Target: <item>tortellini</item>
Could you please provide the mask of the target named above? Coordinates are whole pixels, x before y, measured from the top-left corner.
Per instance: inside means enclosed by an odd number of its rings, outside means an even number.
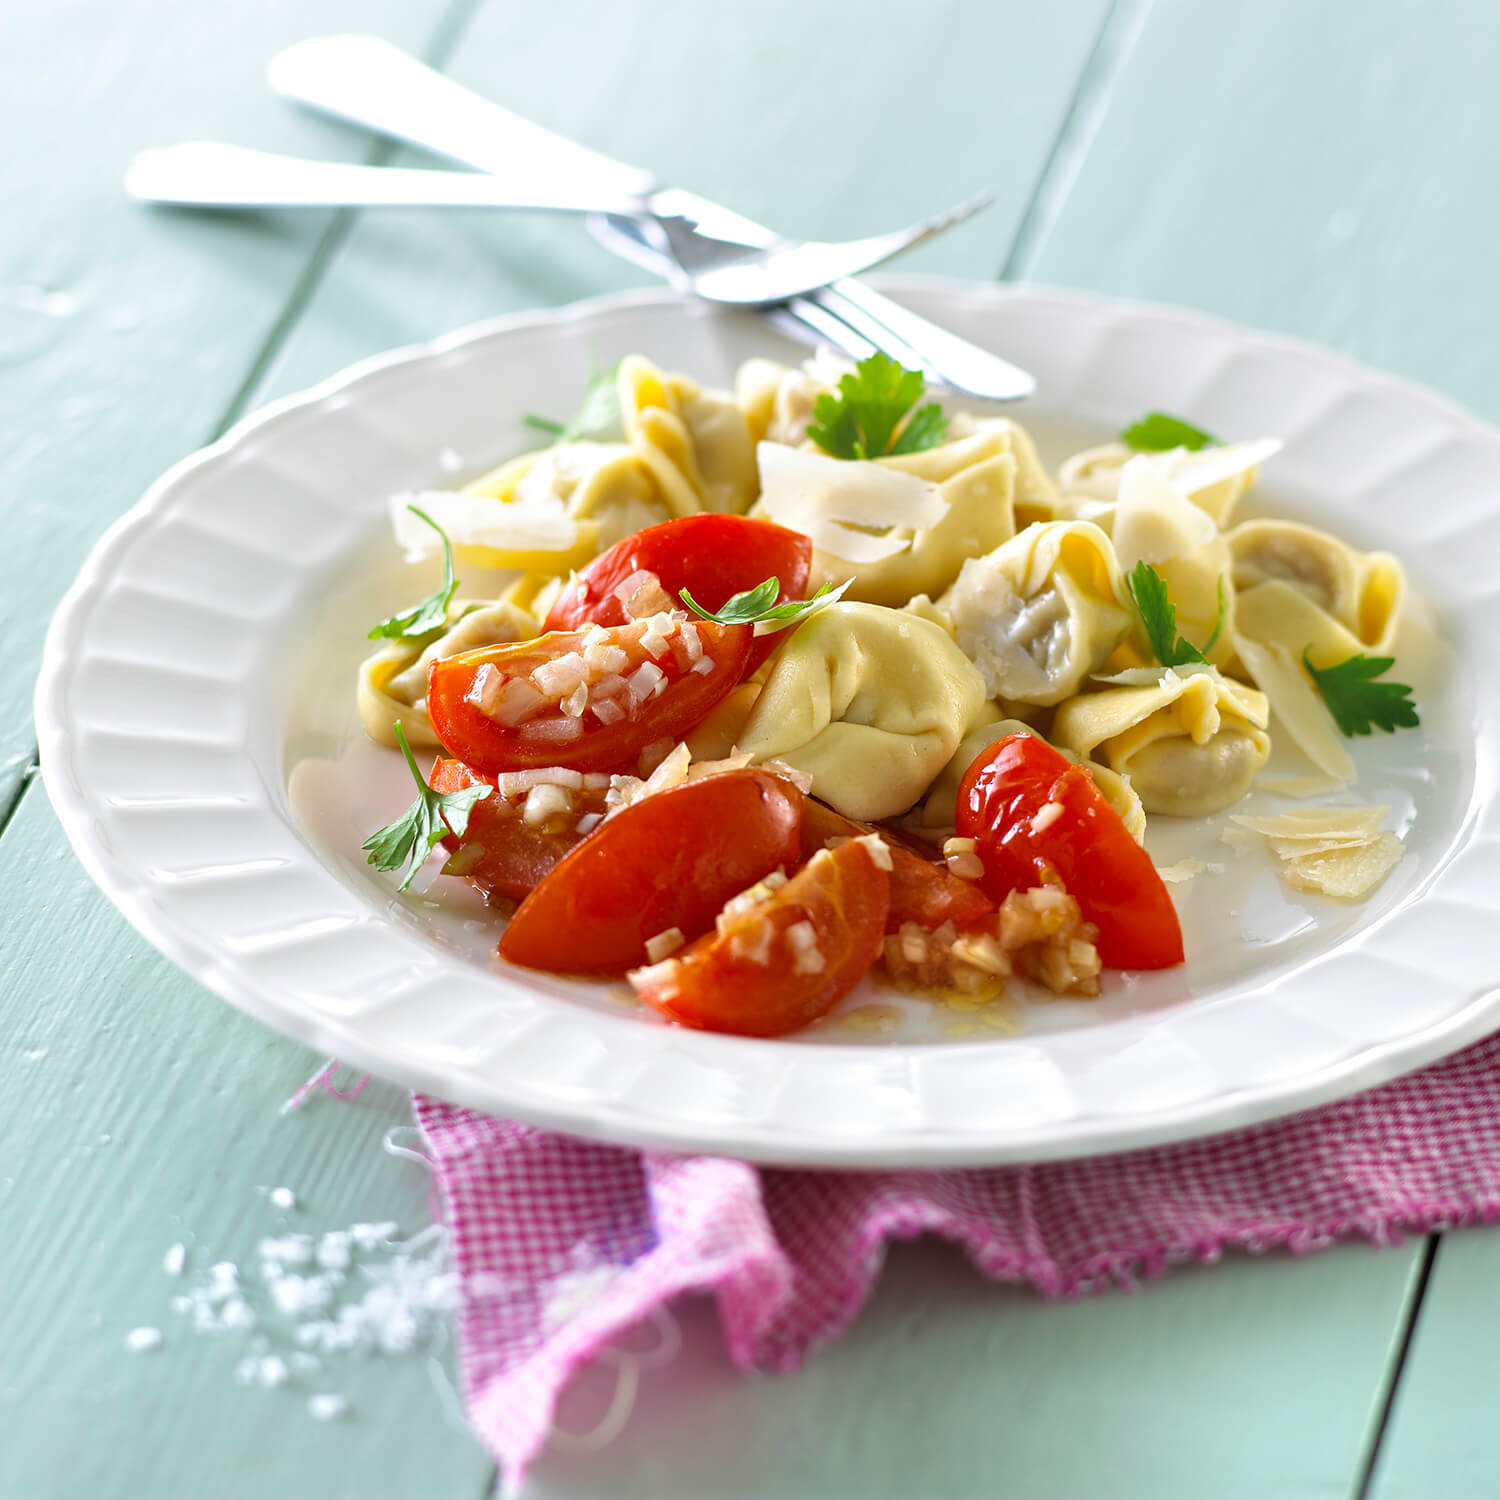
[[[424,646],[417,642],[392,642],[364,660],[357,679],[357,699],[361,720],[367,734],[382,745],[397,746],[393,725],[399,722],[412,748],[435,748],[439,746],[426,706],[428,670],[433,661],[470,649],[531,639],[541,633],[537,618],[510,601],[489,602],[454,600],[449,608],[447,630]]]
[[[1281,520],[1254,520],[1236,527],[1227,538],[1238,601],[1235,628],[1244,638],[1284,646],[1299,659],[1305,650],[1316,666],[1326,666],[1360,652],[1388,654],[1396,633],[1406,582],[1397,559],[1385,553],[1361,554],[1335,537],[1310,527]]]
[[[1220,527],[1225,525],[1241,498],[1252,488],[1258,477],[1258,465],[1281,448],[1278,440],[1266,439],[1253,442],[1209,446],[1195,451],[1183,448],[1147,455],[1149,461],[1165,479],[1170,480]],[[1059,469],[1059,485],[1065,496],[1086,498],[1099,506],[1087,518],[1097,518],[1108,528],[1108,512],[1118,498],[1120,481],[1126,465],[1139,454],[1122,442],[1113,442],[1073,454]]]
[[[986,556],[964,562],[955,585],[937,601],[937,608],[952,620],[957,642],[983,676],[988,694],[1036,705],[1052,705],[1076,693],[1087,676],[1100,668],[1131,627],[1132,616],[1125,603],[1124,587],[1109,539],[1097,527],[1085,522],[1055,522],[1033,525]]]
[[[621,362],[617,379],[622,418],[630,446],[651,471],[673,516],[683,516],[703,510],[741,514],[747,510],[758,492],[754,441],[744,412],[729,393],[703,388],[684,374],[665,374],[642,356],[632,355]]]
[[[1162,671],[1155,682],[1112,686],[1071,699],[1057,708],[1051,736],[1060,747],[1101,761],[1109,768],[1128,776],[1146,811],[1185,817],[1206,815],[1223,809],[1244,796],[1270,752],[1267,699],[1261,692],[1224,677],[1214,668],[1204,666]]]
[[[951,759],[968,727],[979,717],[986,696],[979,674],[940,626],[904,612],[864,603],[839,603],[824,608],[795,629],[773,659],[771,670],[739,737],[738,748],[759,761],[779,759],[812,775],[814,793],[848,816],[872,821],[902,813],[917,801]]]

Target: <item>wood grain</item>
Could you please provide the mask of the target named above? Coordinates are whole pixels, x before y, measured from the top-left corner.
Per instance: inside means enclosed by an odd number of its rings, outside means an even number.
[[[367,28],[420,51],[455,0],[276,0],[235,7],[216,35],[194,8],[151,0],[76,0],[67,4],[26,3],[6,9],[0,64],[0,433],[0,484],[7,541],[0,558],[0,629],[9,668],[0,679],[0,809],[6,809],[35,743],[30,721],[31,686],[48,615],[97,535],[166,467],[216,434],[331,224],[328,214],[222,218],[147,210],[124,199],[120,178],[135,151],[184,139],[218,138],[296,153],[358,160],[370,150],[367,138],[290,111],[263,87],[263,70],[272,53],[310,31]]]
[[[1495,411],[1495,375],[1482,337],[1494,159],[1486,112],[1498,35],[1479,4],[1218,7],[1191,0],[1115,5],[1107,56],[1094,53],[1105,0],[932,6],[912,17],[782,0],[751,9],[565,0],[541,9],[491,5],[477,15],[454,59],[455,74],[541,120],[800,234],[862,234],[928,211],[990,181],[999,205],[910,264],[972,276],[994,273],[1026,227],[1022,268],[1040,278],[1187,303],[1335,344]],[[342,1428],[306,1421],[293,1393],[241,1391],[226,1346],[178,1339],[152,1356],[122,1350],[126,1328],[168,1320],[160,1251],[190,1231],[205,1252],[243,1255],[273,1222],[255,1187],[289,1182],[319,1227],[363,1215],[420,1221],[422,1183],[376,1148],[403,1103],[390,1091],[280,1121],[274,1108],[313,1066],[311,1056],[230,1012],[149,952],[87,885],[35,789],[0,842],[13,878],[0,914],[0,1206],[0,1497],[340,1494],[476,1496],[489,1482],[483,1455],[445,1424],[420,1366],[373,1367],[344,1381],[355,1411]],[[0,226],[0,420],[15,438],[0,454],[0,513],[12,524],[0,587],[0,630],[19,668],[0,689],[0,795],[30,748],[25,700],[43,616],[104,522],[238,404],[303,386],[359,356],[509,308],[565,301],[635,279],[568,225],[417,213],[364,219],[322,264],[327,219],[214,221],[142,214],[119,201],[115,183],[131,149],[196,134],[352,158],[362,139],[283,111],[259,87],[260,68],[274,47],[316,30],[382,28],[410,47],[432,35],[441,7],[325,0],[237,8],[209,54],[186,7],[90,2],[7,17],[0,137],[0,189],[25,211]],[[727,1370],[705,1309],[688,1310],[689,1346],[676,1368],[646,1379],[638,1421],[606,1455],[543,1461],[539,1495],[1338,1495],[1353,1482],[1414,1263],[1411,1249],[1237,1263],[1065,1308],[986,1286],[948,1251],[898,1251],[867,1316],[795,1380],[744,1381]],[[1482,1298],[1494,1237],[1455,1236],[1440,1253],[1380,1478],[1393,1494],[1471,1494],[1495,1448],[1475,1394],[1490,1375],[1464,1311]],[[65,130],[45,104],[67,93],[73,105]]]

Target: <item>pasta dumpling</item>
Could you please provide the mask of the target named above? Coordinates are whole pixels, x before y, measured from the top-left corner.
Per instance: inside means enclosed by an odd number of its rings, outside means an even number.
[[[745,414],[730,393],[704,388],[682,374],[665,374],[645,358],[634,354],[621,361],[617,378],[620,405],[627,441],[652,474],[673,517],[704,511],[743,514],[758,493],[754,443]]]
[[[984,557],[966,560],[953,587],[937,601],[937,608],[951,619],[958,645],[982,673],[989,696],[1048,706],[1077,693],[1086,676],[1098,670],[1130,629],[1133,616],[1124,603],[1124,586],[1110,541],[1100,529],[1086,522],[1051,522],[1031,526]]]
[[[433,661],[475,648],[532,639],[541,633],[536,617],[508,600],[491,602],[454,600],[449,607],[447,628],[425,646],[419,641],[391,642],[365,660],[357,677],[357,703],[364,730],[377,743],[396,747],[394,725],[399,722],[412,748],[439,748],[426,705],[429,667]]]
[[[903,813],[919,799],[953,755],[965,731],[980,713],[986,697],[979,674],[940,626],[906,613],[870,604],[841,602],[824,608],[800,625],[778,651],[763,687],[738,737],[738,749],[760,761],[779,759],[813,776],[813,792],[849,817],[870,821]]]
[[[1096,759],[1129,778],[1146,811],[1175,816],[1200,816],[1221,810],[1243,797],[1269,755],[1268,706],[1264,693],[1221,676],[1215,668],[1204,666],[1162,670],[1156,680],[1113,686],[1073,698],[1057,708],[1052,736],[1060,747]]]
[[[1127,464],[1141,456],[1222,528],[1242,497],[1253,487],[1258,477],[1258,466],[1279,451],[1282,445],[1276,438],[1209,446],[1196,450],[1181,448],[1144,455],[1117,441],[1078,452],[1061,464],[1058,483],[1065,496],[1086,498],[1097,503],[1106,512],[1118,499],[1121,479]]]
[[[1397,559],[1385,553],[1360,553],[1332,535],[1298,523],[1270,519],[1245,522],[1229,533],[1227,539],[1239,607],[1235,628],[1246,638],[1287,647],[1297,657],[1305,650],[1318,666],[1327,665],[1361,651],[1387,654],[1394,639],[1405,589],[1404,573]]]

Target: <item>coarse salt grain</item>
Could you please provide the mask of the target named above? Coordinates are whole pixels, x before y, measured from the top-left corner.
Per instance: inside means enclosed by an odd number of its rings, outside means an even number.
[[[296,1205],[296,1197],[292,1190],[284,1186],[278,1186],[270,1191],[268,1198],[272,1206],[283,1211],[292,1210]]]
[[[338,1420],[348,1412],[348,1402],[344,1397],[333,1393],[319,1393],[310,1397],[307,1404],[309,1413],[317,1420],[322,1421]]]
[[[169,1247],[164,1256],[162,1264],[164,1272],[170,1276],[180,1276],[184,1270],[186,1259],[186,1247],[184,1243],[178,1242]]]
[[[147,1326],[133,1328],[125,1337],[125,1347],[132,1352],[146,1352],[161,1346],[164,1337],[158,1328]]]

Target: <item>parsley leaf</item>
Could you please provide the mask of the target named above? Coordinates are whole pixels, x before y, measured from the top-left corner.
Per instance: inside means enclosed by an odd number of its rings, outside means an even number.
[[[445,574],[443,586],[411,609],[382,621],[368,632],[368,639],[410,639],[427,635],[442,628],[446,623],[448,607],[458,586],[453,569],[452,549],[446,533],[423,511],[415,505],[408,505],[408,509],[437,533],[443,544]]]
[[[1394,666],[1394,658],[1357,654],[1324,669],[1314,667],[1304,651],[1303,663],[1332,714],[1339,729],[1347,737],[1368,735],[1374,727],[1390,733],[1401,727],[1418,727],[1419,721],[1409,685],[1393,682],[1377,682],[1373,680]]]
[[[432,850],[450,832],[460,838],[466,833],[473,805],[491,794],[493,787],[482,783],[447,794],[435,792],[421,776],[399,721],[394,727],[397,741],[418,788],[418,797],[400,818],[371,835],[360,847],[368,852],[368,863],[384,873],[409,866],[397,890],[406,890]]]
[[[940,407],[932,403],[912,411],[925,391],[925,379],[920,371],[906,369],[890,357],[877,351],[858,363],[855,372],[841,376],[837,394],[823,393],[814,405],[814,423],[807,428],[808,436],[831,456],[847,459],[864,459],[923,451],[943,442],[948,422]]]
[[[1170,601],[1166,581],[1150,564],[1139,560],[1126,582],[1143,624],[1153,654],[1164,667],[1206,662],[1208,653],[1219,638],[1225,618],[1226,602],[1222,575],[1218,587],[1218,613],[1214,628],[1203,648],[1198,648],[1177,632],[1176,610]]]
[[[811,615],[839,598],[852,580],[836,587],[826,583],[809,599],[776,603],[780,588],[779,578],[772,576],[754,588],[735,595],[716,611],[710,611],[700,605],[686,588],[679,591],[683,604],[699,617],[724,625],[755,624],[757,635],[771,634],[800,623]]]
[[[623,425],[617,383],[619,362],[605,368],[592,370],[578,411],[569,422],[564,423],[529,412],[523,414],[522,420],[526,425],[549,435],[558,443],[610,437],[618,433]]]
[[[1162,412],[1151,412],[1121,431],[1120,439],[1135,451],[1156,452],[1179,448],[1196,451],[1208,446],[1218,444],[1220,440],[1187,422]]]

